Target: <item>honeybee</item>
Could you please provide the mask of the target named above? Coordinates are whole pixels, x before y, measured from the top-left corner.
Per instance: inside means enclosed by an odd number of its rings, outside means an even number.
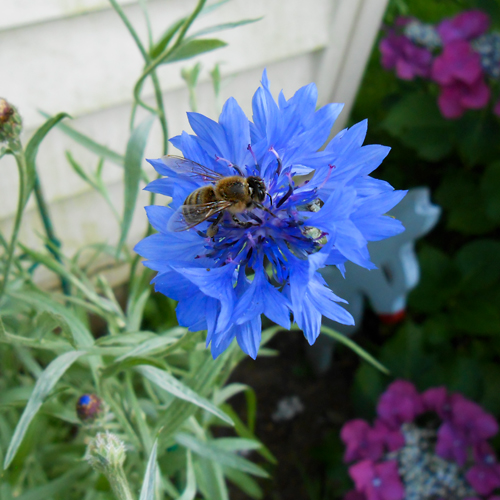
[[[169,155],[162,158],[166,166],[177,172],[186,174],[191,177],[211,182],[211,183],[196,189],[188,195],[183,204],[176,211],[169,220],[167,229],[177,232],[187,230],[194,227],[204,221],[214,218],[207,231],[207,236],[212,238],[218,233],[218,225],[226,211],[232,215],[234,222],[241,226],[246,226],[250,222],[242,222],[236,215],[248,211],[255,207],[259,208],[273,215],[262,203],[267,195],[272,200],[271,196],[267,192],[264,180],[257,176],[244,176],[238,167],[234,167],[241,175],[224,176],[210,169],[191,160],[180,157]],[[257,216],[252,216],[256,220],[262,222]]]

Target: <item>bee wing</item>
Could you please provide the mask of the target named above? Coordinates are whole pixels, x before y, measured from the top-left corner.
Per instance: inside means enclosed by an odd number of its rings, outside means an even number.
[[[200,178],[204,181],[216,181],[222,178],[224,176],[217,172],[196,162],[179,156],[172,155],[162,156],[162,160],[168,168],[176,172],[192,177],[196,177]]]
[[[187,230],[192,228],[222,211],[230,207],[231,203],[227,201],[216,201],[207,203],[195,205],[183,205],[178,208],[171,217],[168,222],[167,227],[168,231],[178,232]],[[189,221],[186,220],[185,216],[185,212],[189,212]]]

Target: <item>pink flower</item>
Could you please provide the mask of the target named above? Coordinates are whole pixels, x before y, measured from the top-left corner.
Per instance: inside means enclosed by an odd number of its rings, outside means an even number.
[[[441,418],[445,418],[445,414],[449,413],[448,395],[447,390],[444,386],[437,387],[431,388],[423,392],[421,396],[423,403],[425,411],[433,411],[437,413]]]
[[[441,92],[438,98],[438,106],[443,116],[448,119],[456,119],[461,117],[467,109],[480,109],[487,105],[490,98],[490,89],[481,77],[475,84],[470,86],[461,82],[457,82],[448,86],[442,87]]]
[[[454,425],[461,430],[469,444],[475,444],[494,436],[498,431],[498,424],[495,418],[490,414],[484,411],[482,407],[459,394],[453,394],[450,398],[451,410],[451,418]]]
[[[445,46],[442,53],[434,60],[431,72],[432,79],[442,85],[450,85],[456,82],[457,80],[470,85],[474,84],[483,74],[480,58],[479,54],[473,51],[469,43],[465,41],[457,41],[449,43]]]
[[[436,454],[447,460],[456,461],[460,466],[464,465],[467,459],[467,440],[461,431],[451,423],[445,422],[439,428],[437,434],[437,441],[435,450]]]
[[[344,457],[344,462],[349,462],[357,460],[366,459],[378,460],[383,454],[384,433],[379,430],[371,428],[367,422],[361,419],[356,419],[346,423],[342,428],[340,435],[346,446],[346,451]]]
[[[345,495],[343,500],[366,500],[366,496],[362,493],[355,490],[351,490]]]
[[[432,59],[432,55],[429,50],[417,46],[404,35],[397,35],[392,32],[381,41],[379,46],[382,56],[381,63],[384,68],[388,70],[395,68],[397,76],[401,79],[408,80],[413,80],[416,76],[425,77],[429,77]]]
[[[394,460],[384,462],[376,463],[370,460],[364,460],[354,465],[349,468],[349,473],[354,481],[358,491],[364,493],[368,500],[403,500],[405,494],[404,487],[399,476],[397,462]]]
[[[474,446],[474,456],[476,463],[466,474],[466,478],[475,491],[482,495],[489,495],[495,488],[500,487],[500,465],[496,461],[495,453],[491,447],[486,441],[483,441]]]
[[[487,105],[490,98],[490,90],[485,82],[479,54],[473,51],[468,42],[459,40],[452,42],[445,46],[443,52],[434,61],[431,72],[432,77],[441,87],[441,92],[438,98],[438,105],[443,116],[449,119],[459,118],[468,109],[480,109]]]
[[[403,434],[400,429],[393,429],[388,427],[385,423],[378,419],[375,422],[374,428],[377,430],[382,437],[384,443],[389,451],[395,451],[401,448],[405,445],[405,439]]]
[[[377,413],[382,421],[383,421],[390,427],[395,428],[399,428],[402,423],[412,421],[418,415],[424,411],[424,407],[421,398],[413,384],[407,381],[402,380],[398,380],[389,385],[388,389],[381,395],[377,407]]]
[[[479,10],[472,10],[468,11],[465,11],[450,19],[443,20],[438,27],[437,30],[444,44],[458,40],[471,40],[485,33],[488,29],[490,20],[487,14]]]
[[[493,112],[495,115],[500,117],[500,100],[498,100],[494,106],[493,111]]]

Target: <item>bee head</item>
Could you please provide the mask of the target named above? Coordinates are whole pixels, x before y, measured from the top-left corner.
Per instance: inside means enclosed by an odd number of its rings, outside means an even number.
[[[264,182],[260,177],[254,176],[250,176],[247,178],[248,186],[249,184],[250,195],[255,201],[261,202],[265,199],[266,193],[266,186]]]

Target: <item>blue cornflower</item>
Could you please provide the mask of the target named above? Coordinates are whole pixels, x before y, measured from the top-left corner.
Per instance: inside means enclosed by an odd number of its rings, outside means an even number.
[[[153,280],[156,290],[178,301],[177,314],[179,324],[193,331],[205,330],[214,358],[226,349],[235,337],[244,352],[255,358],[261,342],[261,314],[286,329],[290,329],[290,312],[311,345],[319,335],[322,315],[343,324],[353,324],[352,316],[337,302],[345,302],[330,290],[318,270],[327,265],[336,265],[344,274],[344,262],[348,260],[372,270],[366,241],[379,240],[404,231],[400,222],[384,214],[399,202],[407,192],[394,190],[388,183],[368,176],[389,153],[389,148],[377,145],[362,146],[367,128],[366,120],[337,134],[322,151],[318,151],[328,138],[332,125],[342,109],[343,104],[329,104],[316,111],[317,90],[314,84],[303,87],[288,101],[281,92],[277,104],[271,94],[267,74],[264,70],[261,86],[253,97],[253,122],[249,121],[233,97],[225,103],[218,123],[198,113],[189,113],[188,118],[195,135],[181,134],[170,141],[187,158],[223,176],[256,176],[264,181],[267,194],[260,204],[234,216],[225,210],[213,237],[207,236],[207,230],[213,227],[215,217],[179,232],[169,220],[182,214],[186,198],[196,189],[214,183],[210,178],[194,174],[180,167],[184,162],[171,157],[149,161],[162,177],[150,183],[145,189],[172,198],[168,206],[147,206],[146,210],[150,223],[158,232],[139,242],[134,250],[147,259],[145,265],[158,272]],[[313,173],[307,180],[296,177]]]

